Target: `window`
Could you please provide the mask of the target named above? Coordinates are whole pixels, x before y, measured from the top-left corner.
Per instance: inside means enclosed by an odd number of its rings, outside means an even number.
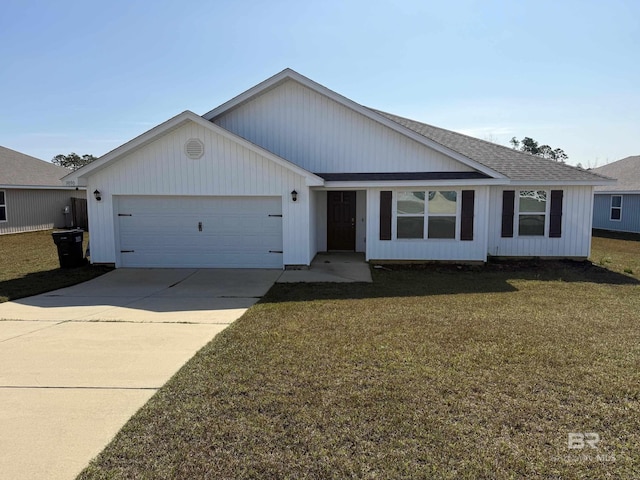
[[[413,191],[411,192],[397,192],[397,230],[396,235],[398,239],[456,239],[457,209],[457,191]]]
[[[0,222],[6,222],[7,220],[6,199],[5,195],[5,191],[0,191]]]
[[[424,238],[425,192],[398,192],[397,205],[397,238],[407,239],[420,238]]]
[[[610,220],[615,221],[621,221],[622,203],[622,195],[611,195],[611,199]]]
[[[545,221],[547,210],[547,192],[543,190],[524,190],[519,192],[518,211],[518,235],[523,236],[545,236]]]

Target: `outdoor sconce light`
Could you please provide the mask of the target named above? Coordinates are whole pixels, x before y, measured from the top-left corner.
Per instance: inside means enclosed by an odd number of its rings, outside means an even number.
[[[298,192],[295,190],[294,189],[291,193],[291,197],[293,202],[296,202],[298,197]]]
[[[96,189],[93,193],[96,200],[96,201],[100,202],[102,198],[101,196],[101,192],[100,191]]]

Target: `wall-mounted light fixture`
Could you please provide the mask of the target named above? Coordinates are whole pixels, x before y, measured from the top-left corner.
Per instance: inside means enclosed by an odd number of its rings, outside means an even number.
[[[102,198],[101,196],[101,192],[100,191],[96,189],[93,193],[96,200],[96,201],[100,202]]]
[[[295,190],[294,189],[291,193],[291,197],[293,202],[296,202],[298,197],[298,192]]]

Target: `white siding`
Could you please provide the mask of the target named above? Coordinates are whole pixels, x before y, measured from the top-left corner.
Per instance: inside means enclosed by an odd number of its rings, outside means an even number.
[[[486,199],[489,195],[489,187],[442,187],[425,185],[421,187],[411,187],[411,190],[475,190],[474,211],[474,240],[468,241],[437,239],[396,239],[395,202],[397,189],[381,188],[372,188],[367,191],[367,234],[366,238],[367,252],[367,260],[423,260],[446,261],[486,261],[486,242],[488,218],[488,213],[486,209]],[[380,193],[384,190],[393,190],[392,240],[380,240]],[[460,219],[458,214],[457,229],[459,239]]]
[[[294,81],[289,80],[254,99],[216,118],[214,123],[314,173],[351,172],[462,171],[472,171],[469,167],[394,131]]]
[[[97,189],[102,193],[102,201],[98,202],[90,194],[88,203],[90,230],[101,234],[92,236],[91,243],[92,261],[98,263],[115,263],[116,237],[114,226],[117,220],[111,196],[123,195],[230,196],[282,196],[284,264],[310,264],[309,190],[303,177],[244,147],[224,137],[194,123],[189,123],[144,146],[90,177],[87,191],[92,192]],[[199,138],[205,145],[205,155],[198,160],[190,160],[184,153],[184,145],[190,138]],[[299,194],[298,202],[292,203],[290,193],[294,188]]]
[[[317,248],[316,252],[327,252],[327,191],[320,190],[313,192],[316,197],[316,210],[315,214],[316,234],[316,242]]]
[[[488,254],[493,256],[552,257],[589,257],[590,250],[593,192],[593,187],[589,186],[559,187],[525,187],[491,187],[490,209],[491,213],[489,228],[490,235],[489,240]],[[517,233],[517,218],[513,238],[501,238],[502,198],[502,190],[515,190],[517,195],[517,190],[563,190],[562,234],[561,238],[537,237],[525,236],[519,237]],[[546,221],[548,230],[548,214]]]

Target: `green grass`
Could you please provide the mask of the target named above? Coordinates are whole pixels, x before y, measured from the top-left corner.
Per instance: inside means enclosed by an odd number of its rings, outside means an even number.
[[[638,478],[640,467],[637,447],[640,443],[640,333],[640,281],[584,262],[527,263],[470,268],[443,267],[375,269],[374,284],[278,284],[263,300],[201,350],[132,419],[79,478],[345,479],[454,478]],[[567,443],[570,432],[596,432],[602,439],[597,449],[569,450]]]
[[[0,290],[0,303],[65,287],[85,281],[100,275],[112,269],[105,267],[87,265],[82,267],[70,269],[60,269],[56,248],[50,231],[44,231],[4,235],[0,235]],[[88,234],[84,233],[84,252],[88,241]]]
[[[592,239],[592,247],[591,260],[595,263],[617,272],[631,275],[640,279],[640,234],[609,232],[601,230],[595,230]]]

